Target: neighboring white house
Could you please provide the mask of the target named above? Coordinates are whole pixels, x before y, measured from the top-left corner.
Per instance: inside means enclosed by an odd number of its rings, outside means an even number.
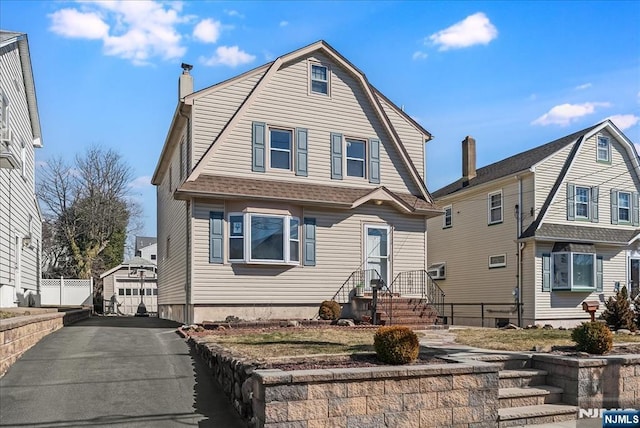
[[[582,309],[583,301],[598,301],[602,312],[605,300],[621,286],[628,285],[633,295],[638,293],[640,277],[639,159],[633,144],[610,120],[601,123],[479,169],[475,168],[475,141],[468,137],[463,143],[463,178],[432,193],[436,202],[445,209],[445,217],[428,220],[429,268],[446,294],[446,303],[466,303],[454,308],[454,323],[481,323],[481,306],[472,304],[485,303],[485,325],[494,325],[496,321],[518,322],[516,306],[492,306],[487,303],[515,303],[518,296],[523,305],[519,320],[524,324],[549,324],[568,327],[590,318]]]
[[[151,261],[155,264],[157,264],[157,237],[152,237],[136,236],[135,241],[135,257],[141,257],[147,260]]]
[[[37,304],[39,291],[42,219],[35,193],[35,148],[42,148],[41,131],[34,82],[27,38],[26,34],[0,30],[0,307],[10,307],[18,305]]]

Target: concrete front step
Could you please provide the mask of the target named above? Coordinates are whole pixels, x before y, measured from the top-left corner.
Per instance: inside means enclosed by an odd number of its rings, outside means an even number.
[[[517,370],[503,370],[499,371],[499,388],[520,388],[530,386],[541,385],[545,384],[546,380],[547,372],[543,370],[531,369],[521,369]]]
[[[537,424],[543,424],[573,420],[577,419],[578,406],[574,406],[559,404],[543,404],[543,405],[503,408],[498,410],[498,415],[499,427],[510,427]]]
[[[560,403],[562,402],[562,396],[563,392],[562,388],[546,385],[539,385],[534,387],[518,388],[499,388],[499,400],[500,408],[518,407]]]

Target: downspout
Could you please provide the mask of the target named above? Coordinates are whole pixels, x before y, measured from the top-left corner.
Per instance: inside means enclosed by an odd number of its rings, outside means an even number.
[[[185,324],[191,324],[193,320],[191,313],[191,240],[191,222],[190,213],[191,201],[185,201],[185,227],[186,239],[185,243],[186,247],[185,255],[186,259],[185,282],[185,310],[184,312]],[[185,118],[187,124],[186,127],[186,139],[187,152],[190,153],[191,139],[191,125],[190,116],[184,114],[182,110],[184,104],[182,104],[178,112],[181,117]],[[187,163],[185,176],[189,177],[190,171],[190,157],[188,153],[183,160]],[[179,168],[183,168],[181,164]]]
[[[522,304],[523,299],[522,288],[522,251],[524,247],[524,243],[520,243],[518,240],[522,233],[523,206],[522,193],[523,189],[522,178],[517,175],[518,185],[518,205],[516,221],[517,229],[516,243],[517,247],[517,283],[516,298],[518,318],[518,326],[522,327]]]

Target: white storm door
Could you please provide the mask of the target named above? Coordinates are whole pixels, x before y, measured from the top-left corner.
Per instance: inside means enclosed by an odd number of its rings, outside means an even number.
[[[390,244],[390,227],[378,225],[365,225],[365,265],[367,270],[375,269],[379,274],[387,287],[389,284],[389,266]],[[370,279],[376,279],[375,274],[371,278],[367,278],[366,289],[371,289]]]

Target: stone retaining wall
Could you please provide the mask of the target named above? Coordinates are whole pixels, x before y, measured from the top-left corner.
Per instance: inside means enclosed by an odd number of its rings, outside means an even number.
[[[6,372],[21,355],[44,337],[66,325],[74,323],[82,319],[88,318],[91,314],[91,310],[87,309],[76,310],[63,313],[53,312],[47,312],[34,315],[26,315],[0,320],[0,376],[3,376]]]
[[[582,409],[600,408],[640,408],[640,355],[621,355],[585,358],[581,358],[551,355],[534,355],[532,359],[533,368],[540,369],[547,371],[547,384],[559,387],[564,390],[563,399],[565,403],[578,406]]]

